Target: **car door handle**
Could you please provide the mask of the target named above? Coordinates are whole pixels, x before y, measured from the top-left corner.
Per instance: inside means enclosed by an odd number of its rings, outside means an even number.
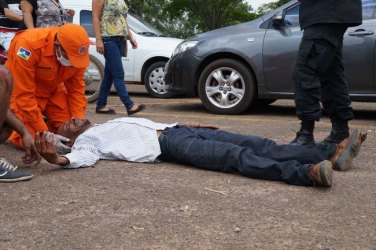
[[[360,30],[356,30],[352,32],[349,32],[348,35],[351,36],[362,36],[373,35],[374,33],[374,31],[361,29]]]

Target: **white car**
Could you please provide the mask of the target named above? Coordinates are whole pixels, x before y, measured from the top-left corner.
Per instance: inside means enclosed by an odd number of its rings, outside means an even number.
[[[128,40],[128,56],[122,58],[125,75],[125,82],[128,84],[144,84],[149,94],[154,97],[165,98],[171,97],[166,89],[164,81],[164,66],[171,56],[175,48],[183,39],[165,37],[157,30],[129,13],[127,20],[135,38],[138,44],[138,48],[133,50]],[[99,89],[104,72],[104,65],[105,61],[104,57],[96,52],[94,33],[92,25],[92,0],[60,0],[65,9],[71,9],[75,10],[75,16],[68,21],[84,26],[92,42],[89,50],[91,63],[86,72],[85,78],[86,88],[86,95],[89,102],[94,102],[97,98],[99,93]]]

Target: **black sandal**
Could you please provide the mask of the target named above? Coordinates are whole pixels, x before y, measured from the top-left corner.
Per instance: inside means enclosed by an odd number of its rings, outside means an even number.
[[[143,104],[139,104],[138,108],[134,110],[130,111],[132,110],[127,111],[128,113],[128,115],[132,115],[141,111],[145,109],[147,107]]]
[[[96,108],[96,113],[103,114],[115,114],[115,110],[111,109],[113,108],[103,107],[105,108],[97,109]]]

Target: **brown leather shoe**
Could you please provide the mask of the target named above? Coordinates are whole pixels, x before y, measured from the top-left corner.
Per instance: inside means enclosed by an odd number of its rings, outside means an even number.
[[[314,186],[329,187],[333,186],[332,185],[332,164],[329,160],[325,160],[315,165],[311,165],[308,170],[308,174],[309,178],[313,181]]]
[[[361,145],[365,140],[367,136],[367,133],[361,133],[359,129],[355,129],[352,134],[337,145],[337,150],[329,160],[330,160],[333,166],[333,169],[340,171],[345,171],[347,170],[351,167],[352,159],[355,158],[358,154],[360,150]]]

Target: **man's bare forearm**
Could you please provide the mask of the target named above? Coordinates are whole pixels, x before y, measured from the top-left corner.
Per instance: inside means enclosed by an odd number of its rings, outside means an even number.
[[[28,132],[27,128],[24,125],[13,113],[9,108],[8,108],[6,112],[5,122],[9,127],[18,132],[21,136]]]
[[[70,161],[64,156],[58,156],[57,161],[55,164],[57,165],[64,166],[69,165],[70,163]]]
[[[22,16],[16,13],[10,9],[8,8],[4,8],[4,13],[7,18],[14,21],[22,21]]]
[[[24,124],[14,115],[12,111],[8,108],[7,111],[7,113],[5,117],[5,123],[10,127],[19,133],[21,136],[28,132],[28,131]]]

